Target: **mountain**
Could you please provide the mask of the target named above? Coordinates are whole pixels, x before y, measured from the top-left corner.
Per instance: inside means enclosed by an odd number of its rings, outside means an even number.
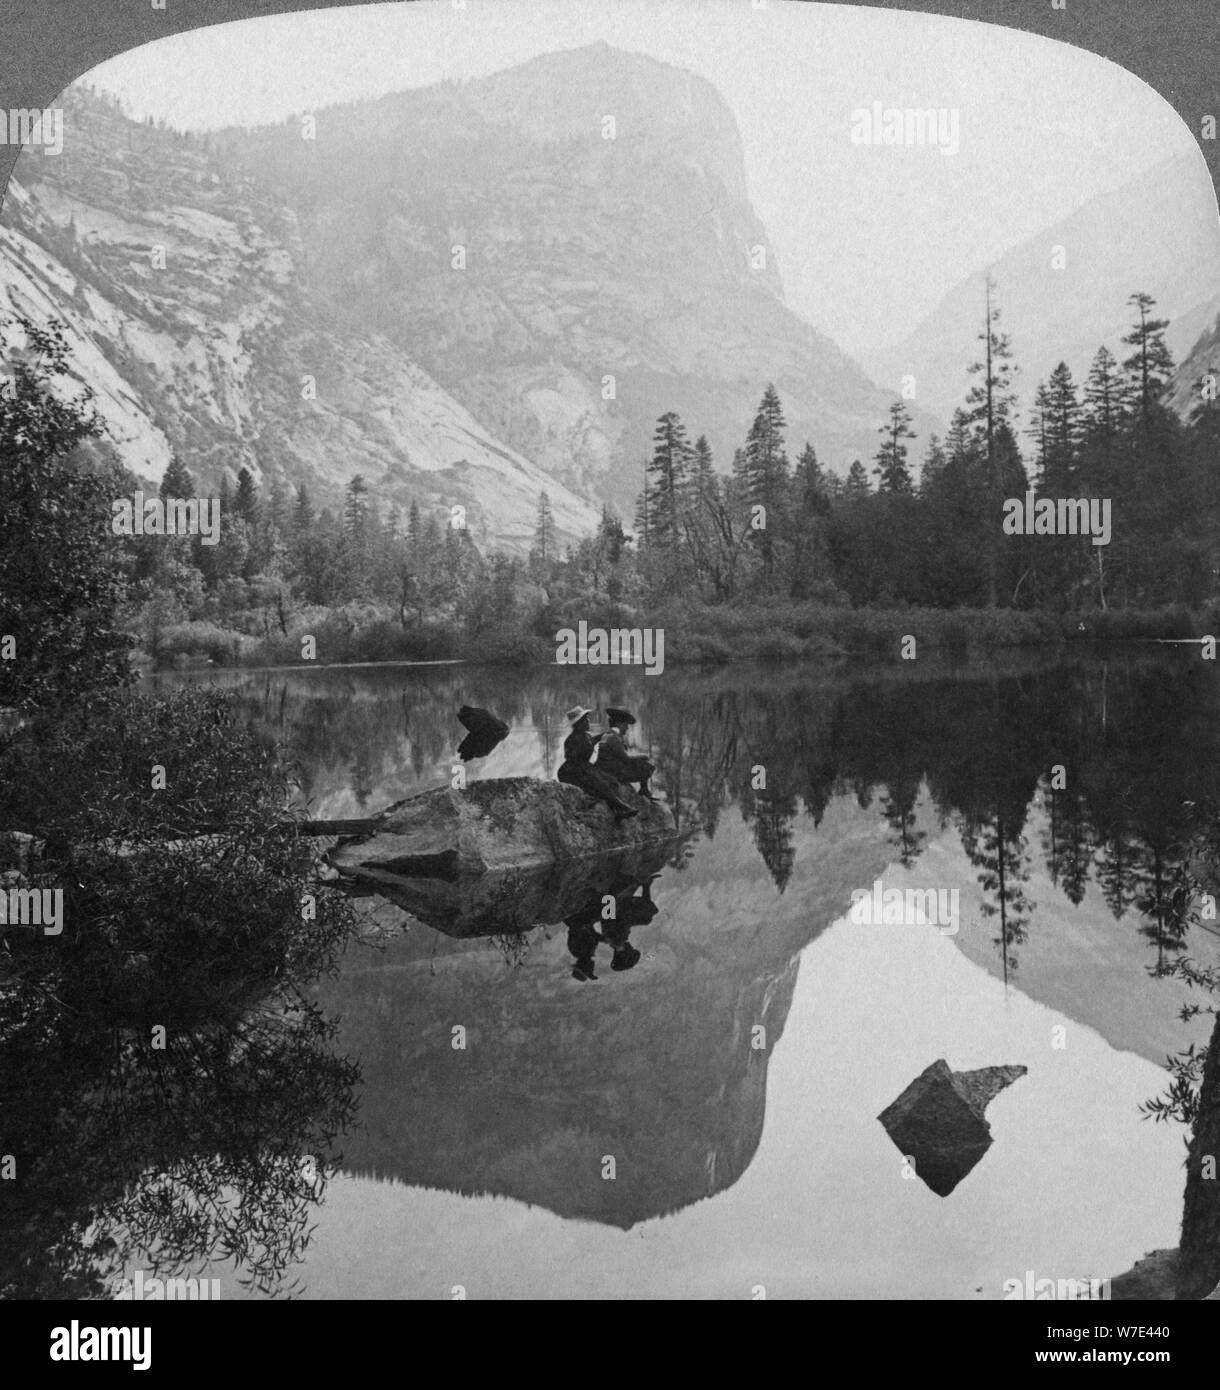
[[[1202,160],[1194,153],[1166,160],[1114,191],[1091,199],[1074,213],[1005,253],[991,268],[997,284],[1002,329],[1011,335],[1022,406],[1028,410],[1037,384],[1063,359],[1080,383],[1098,346],[1105,345],[1121,360],[1125,353],[1121,341],[1132,322],[1128,296],[1145,290],[1157,299],[1157,314],[1172,321],[1166,338],[1176,357],[1184,356],[1220,310],[1220,253],[1214,192]],[[918,404],[945,420],[964,399],[968,386],[967,365],[974,358],[984,310],[984,267],[958,284],[905,340],[871,355],[865,362],[878,381],[897,385],[904,373],[915,374]],[[1065,268],[1052,269],[1053,248],[1064,248]]]
[[[61,157],[25,153],[9,186],[0,223],[0,311],[64,319],[78,375],[93,388],[117,456],[143,480],[158,481],[174,449],[207,489],[245,464],[259,479],[308,484],[317,499],[335,503],[341,488],[359,472],[383,504],[466,505],[473,538],[521,550],[532,537],[539,492],[548,490],[560,536],[571,539],[591,531],[599,511],[496,438],[399,345],[381,333],[346,329],[309,285],[296,213],[220,163],[205,141],[134,123],[79,87],[64,96],[68,137]]]
[[[1168,397],[1169,403],[1183,419],[1189,419],[1193,410],[1201,401],[1200,382],[1207,373],[1214,373],[1220,381],[1220,316],[1216,316],[1195,342],[1188,353],[1183,357],[1171,382]]]
[[[768,236],[749,202],[741,140],[733,115],[711,84],[685,71],[602,44],[544,56],[487,78],[440,85],[316,112],[313,140],[300,120],[216,137],[225,160],[290,207],[300,231],[309,295],[325,301],[345,333],[383,336],[402,348],[490,431],[580,495],[608,499],[629,517],[658,414],[680,412],[693,437],[706,432],[722,470],[747,434],[765,384],[774,380],[785,408],[793,454],[810,438],[827,464],[843,470],[856,454],[871,457],[890,400],[851,359],[788,308]]]

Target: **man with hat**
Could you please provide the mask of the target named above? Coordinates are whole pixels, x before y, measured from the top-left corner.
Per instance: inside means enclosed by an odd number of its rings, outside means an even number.
[[[638,784],[640,794],[650,800],[655,800],[649,784],[656,767],[647,757],[630,753],[625,733],[637,720],[627,709],[607,707],[606,713],[609,729],[602,737],[598,750],[597,765],[620,783]]]
[[[557,773],[557,780],[580,787],[588,794],[608,803],[617,822],[639,814],[638,810],[620,796],[617,782],[613,776],[593,765],[592,760],[602,735],[593,736],[589,729],[589,716],[593,710],[577,705],[564,715],[570,730],[563,747],[564,760]]]

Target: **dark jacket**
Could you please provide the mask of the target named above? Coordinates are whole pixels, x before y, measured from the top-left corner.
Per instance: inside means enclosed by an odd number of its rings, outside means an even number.
[[[612,729],[603,738],[599,746],[597,764],[604,772],[620,781],[631,782],[647,779],[655,770],[654,765],[644,756],[631,754],[622,735]]]
[[[598,741],[585,729],[573,729],[564,741],[563,749],[565,762],[572,764],[589,764]]]

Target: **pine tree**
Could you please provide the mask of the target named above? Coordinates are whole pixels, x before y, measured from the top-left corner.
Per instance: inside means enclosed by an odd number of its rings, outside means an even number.
[[[277,477],[269,488],[266,522],[273,532],[280,533],[286,529],[288,517],[288,497],[284,486]]]
[[[621,520],[610,511],[608,505],[603,502],[599,527],[599,540],[604,543],[608,562],[613,565],[619,563],[626,539]]]
[[[537,517],[531,558],[541,567],[549,566],[555,558],[555,528],[552,509],[548,493],[544,490],[540,492],[537,507]]]
[[[1039,382],[1035,392],[1033,418],[1028,433],[1035,441],[1037,452],[1036,480],[1039,490],[1046,490],[1048,439],[1048,418],[1050,410],[1050,398],[1046,382]]]
[[[947,461],[957,465],[967,465],[971,459],[973,450],[971,435],[970,418],[964,409],[959,407],[953,414],[945,442],[945,452]]]
[[[1045,446],[1042,464],[1042,484],[1048,492],[1061,496],[1070,496],[1073,490],[1081,432],[1081,409],[1071,372],[1065,363],[1060,362],[1051,374],[1045,389]]]
[[[920,490],[923,494],[941,477],[947,464],[947,456],[945,448],[937,434],[933,433],[929,437],[928,445],[922,465],[920,479]]]
[[[1066,363],[1061,361],[1052,372],[1048,382],[1051,446],[1065,454],[1069,454],[1075,449],[1079,434],[1080,420],[1080,402],[1072,373]]]
[[[362,475],[356,474],[350,481],[345,491],[343,521],[342,551],[346,568],[345,583],[346,591],[353,596],[365,596],[368,588],[370,553],[370,517],[367,487]]]
[[[1086,408],[1085,417],[1087,429],[1091,435],[1109,444],[1117,431],[1123,408],[1123,385],[1116,360],[1105,346],[1099,348],[1093,359],[1085,388]]]
[[[357,474],[350,481],[345,491],[344,514],[344,529],[350,541],[361,542],[365,535],[368,516],[367,486],[362,476]]]
[[[752,510],[750,535],[761,553],[766,586],[772,587],[777,539],[782,526],[789,482],[788,465],[783,436],[786,423],[778,395],[773,384],[769,383],[765,390],[738,467],[738,478],[742,499]]]
[[[711,448],[706,436],[702,435],[697,440],[694,447],[692,475],[692,487],[696,501],[716,496],[717,482]]]
[[[647,471],[649,545],[667,552],[671,581],[678,575],[681,563],[682,522],[689,495],[694,462],[694,452],[687,439],[685,428],[676,412],[667,412],[658,419],[654,435],[654,452]]]
[[[871,495],[871,488],[867,472],[859,459],[854,459],[849,469],[844,489],[844,499],[851,501],[858,501]]]
[[[314,522],[312,503],[306,486],[302,483],[298,488],[293,514],[292,525],[294,537],[298,539],[308,536],[312,529]]]
[[[244,465],[238,472],[236,497],[234,503],[236,513],[245,521],[252,524],[257,518],[258,507],[256,486],[252,474]]]
[[[813,444],[806,442],[795,469],[795,484],[799,509],[803,514],[824,515],[829,511],[830,496],[827,476],[818,459]]]
[[[876,466],[873,471],[879,476],[878,493],[894,495],[911,495],[914,490],[907,462],[907,450],[904,440],[916,437],[912,428],[910,410],[902,400],[893,402],[889,408],[889,422],[879,428],[884,438],[876,457]]]
[[[1173,358],[1163,336],[1170,321],[1151,317],[1151,311],[1156,302],[1148,293],[1136,292],[1127,301],[1137,310],[1138,318],[1131,332],[1123,340],[1124,344],[1134,348],[1132,355],[1123,361],[1123,366],[1128,375],[1130,390],[1139,421],[1146,430],[1149,426],[1152,408],[1166,388],[1173,371]]]
[[[790,529],[790,595],[797,600],[808,598],[814,581],[823,578],[826,572],[825,519],[832,508],[827,480],[811,443],[807,442],[799,458],[794,475],[795,512]]]
[[[648,490],[646,485],[637,496],[634,518],[634,528],[637,551],[642,557],[649,551],[651,540]]]
[[[194,481],[189,471],[176,455],[171,455],[160,485],[159,494],[162,499],[189,499],[195,496]]]
[[[1009,336],[999,331],[1000,309],[993,303],[995,283],[989,273],[985,281],[985,323],[979,339],[984,345],[983,358],[969,365],[969,373],[978,378],[967,395],[970,418],[986,448],[987,523],[994,518],[997,541],[1000,533],[1000,498],[996,442],[999,427],[1009,422],[1015,399],[1011,381],[1015,370],[1012,361]],[[997,566],[996,541],[988,545],[988,602],[993,608],[997,601]]]

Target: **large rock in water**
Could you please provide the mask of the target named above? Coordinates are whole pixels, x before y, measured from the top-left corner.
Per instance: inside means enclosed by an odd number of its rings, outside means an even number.
[[[1028,1071],[1021,1065],[991,1067],[967,1072],[952,1072],[943,1058],[928,1066],[878,1118],[903,1155],[913,1159],[916,1173],[938,1196],[947,1196],[976,1165],[993,1141],[984,1113],[987,1105],[1002,1090]]]
[[[341,877],[376,889],[377,884],[422,876],[452,880],[503,869],[532,869],[562,861],[626,850],[672,839],[677,835],[671,810],[662,804],[633,796],[639,815],[617,824],[609,807],[574,786],[522,777],[471,782],[464,790],[443,788],[423,793],[390,807],[377,821],[371,835],[337,845],[328,858]]]

